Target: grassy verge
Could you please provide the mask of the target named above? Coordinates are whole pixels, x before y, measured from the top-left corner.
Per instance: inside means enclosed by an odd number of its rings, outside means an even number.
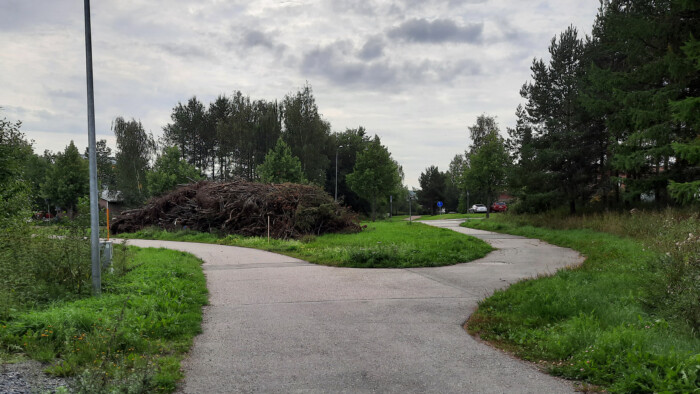
[[[400,268],[438,266],[467,262],[484,256],[493,249],[481,240],[448,230],[433,227],[418,223],[410,224],[402,221],[392,222],[383,222],[365,223],[367,227],[357,234],[330,234],[298,240],[272,240],[268,243],[266,238],[237,236],[233,235],[222,237],[207,233],[185,232],[167,232],[155,229],[148,229],[135,233],[117,235],[126,238],[138,238],[212,243],[261,249],[287,255],[318,264],[347,267],[376,268]]]
[[[19,359],[26,357],[49,363],[48,372],[57,376],[75,376],[73,390],[77,392],[174,392],[176,381],[181,378],[180,361],[190,346],[192,339],[201,329],[201,308],[207,301],[206,283],[201,267],[201,261],[188,254],[167,250],[123,248],[114,260],[114,273],[103,276],[103,292],[102,296],[70,301],[61,301],[38,308],[13,313],[0,324],[0,359]]]
[[[659,245],[678,244],[683,240],[673,242],[673,238],[687,238],[687,226],[697,226],[696,219],[676,220],[663,225],[665,218],[595,218],[591,220],[567,219],[560,221],[551,217],[504,217],[490,220],[465,222],[464,226],[531,237],[580,251],[588,258],[580,268],[560,271],[553,276],[520,282],[482,301],[468,324],[469,331],[526,359],[540,363],[553,374],[582,381],[615,392],[697,392],[700,388],[700,339],[694,322],[680,314],[663,301],[667,296],[658,284],[668,284],[666,264],[671,252],[662,252]],[[654,222],[659,221],[656,225],[638,224],[650,231],[640,233],[636,221]],[[617,236],[611,228],[617,228],[619,233],[631,233],[635,238]],[[530,226],[532,222],[560,228],[556,229]],[[638,230],[624,232],[625,225]],[[604,229],[609,232],[594,231],[590,228]],[[669,238],[664,244],[660,238]]]
[[[440,220],[453,219],[476,218],[485,218],[486,214],[477,213],[473,213],[463,214],[456,213],[456,214],[429,215],[424,215],[415,220]]]

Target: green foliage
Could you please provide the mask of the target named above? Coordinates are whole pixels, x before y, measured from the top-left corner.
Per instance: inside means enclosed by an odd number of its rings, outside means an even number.
[[[668,190],[673,199],[684,205],[688,205],[700,202],[700,180],[696,181],[679,183],[672,180],[669,183]]]
[[[372,140],[367,134],[364,127],[360,126],[355,129],[346,129],[345,131],[334,134],[332,152],[337,154],[337,185],[338,195],[343,204],[350,206],[355,211],[369,213],[371,208],[369,202],[359,196],[351,189],[347,183],[346,178],[353,171],[358,153],[363,151]],[[335,166],[330,166],[326,184],[326,190],[335,196],[336,180]]]
[[[326,171],[330,163],[327,146],[330,142],[330,124],[320,117],[311,86],[306,84],[300,91],[293,95],[287,95],[283,100],[284,124],[284,132],[281,136],[289,146],[294,156],[298,157],[301,163],[305,178],[314,183],[321,185],[325,184]]]
[[[176,146],[188,163],[194,166],[202,172],[206,170],[216,142],[216,124],[211,122],[204,105],[194,96],[188,100],[186,106],[179,103],[173,110],[171,116],[173,123],[167,125],[163,128],[164,134],[164,141],[170,146]],[[224,116],[227,112],[228,100],[224,98],[224,102],[217,100],[213,107],[223,106]],[[220,114],[214,108],[213,113]]]
[[[116,188],[116,180],[113,160],[111,156],[113,151],[107,145],[107,141],[103,139],[96,141],[96,161],[98,185],[100,190],[107,190],[114,191]],[[84,154],[85,157],[89,157],[89,147],[86,147]]]
[[[606,138],[602,125],[585,110],[581,103],[581,89],[588,60],[585,46],[574,27],[570,27],[552,40],[549,49],[551,57],[547,64],[542,60],[534,60],[531,67],[533,80],[522,87],[521,94],[526,101],[526,106],[517,108],[518,124],[511,132],[511,148],[524,170],[515,173],[525,177],[517,177],[513,185],[519,188],[515,193],[532,197],[528,202],[532,211],[546,208],[547,202],[557,204],[568,203],[570,212],[575,213],[577,200],[586,200],[597,183],[596,172],[601,170],[600,161],[604,157]],[[536,175],[528,174],[534,170]]]
[[[127,205],[139,205],[147,198],[147,181],[146,176],[151,155],[155,149],[155,143],[152,136],[146,133],[141,123],[135,120],[127,121],[123,117],[118,117],[113,121],[112,129],[116,137],[117,142],[116,163],[116,185]]]
[[[89,173],[88,160],[82,157],[72,140],[62,153],[58,153],[52,166],[48,169],[46,178],[41,186],[42,194],[53,203],[68,211],[70,217],[72,218],[80,198],[88,195],[89,191]]]
[[[186,162],[182,157],[178,147],[175,146],[171,147],[165,147],[162,154],[157,158],[153,169],[146,174],[149,196],[158,196],[173,189],[181,184],[191,183],[202,179],[202,176],[194,166]]]
[[[305,179],[301,167],[301,163],[297,157],[293,156],[290,148],[280,137],[274,148],[269,151],[265,157],[265,161],[258,168],[257,172],[260,177],[261,181],[268,183],[282,183],[286,182],[295,183],[304,183]]]
[[[181,252],[149,249],[117,249],[117,256],[124,253],[132,254],[127,264],[113,274],[104,275],[104,289],[101,297],[53,303],[49,307],[16,313],[2,320],[0,327],[0,345],[3,352],[21,352],[32,358],[52,363],[47,372],[61,376],[76,376],[71,391],[82,393],[133,392],[174,392],[176,381],[182,377],[178,364],[191,344],[192,337],[201,331],[201,308],[207,301],[206,283],[201,268],[201,261]]]
[[[442,200],[444,204],[446,181],[446,174],[440,172],[436,166],[429,166],[419,177],[419,183],[421,188],[417,193],[418,202],[425,207],[429,207],[431,213],[435,214],[437,210],[437,202]]]
[[[375,136],[373,142],[367,145],[364,151],[358,153],[353,172],[346,177],[347,183],[354,192],[371,203],[372,220],[376,220],[376,210],[378,201],[386,199],[400,184],[400,178],[399,169],[396,163],[392,158],[386,147],[381,144],[379,137]]]
[[[469,323],[469,330],[494,343],[513,350],[521,357],[539,362],[554,374],[595,384],[614,392],[693,392],[700,384],[697,355],[700,351],[700,339],[696,330],[700,321],[700,312],[697,301],[700,291],[696,278],[700,271],[700,238],[690,230],[699,228],[697,217],[669,211],[656,214],[621,215],[615,214],[575,217],[552,214],[542,215],[504,215],[495,220],[465,222],[469,227],[539,238],[560,246],[570,247],[583,253],[588,258],[580,268],[558,271],[554,276],[519,282],[483,301]]]
[[[506,178],[507,170],[510,164],[510,158],[506,150],[503,139],[496,133],[489,133],[483,137],[481,145],[470,154],[470,165],[463,175],[463,184],[470,190],[479,191],[485,195],[487,205],[489,208],[496,194],[502,191],[506,184]],[[490,217],[488,211],[486,217]]]
[[[89,205],[87,199],[81,199],[78,204],[78,215],[76,220],[66,220],[62,225],[51,228],[39,228],[31,226],[24,217],[0,231],[0,320],[7,318],[17,311],[42,306],[54,301],[76,299],[90,294],[90,279],[91,267],[89,233]]]
[[[47,151],[42,155],[33,154],[29,156],[27,161],[25,164],[24,175],[25,185],[28,187],[29,193],[32,198],[33,207],[42,210],[47,210],[48,197],[42,194],[42,184],[45,183],[48,175],[54,162],[55,158],[50,152]]]
[[[669,203],[667,189],[670,179],[680,183],[698,178],[697,170],[687,162],[674,157],[672,143],[687,142],[697,136],[698,119],[696,111],[700,73],[697,67],[697,55],[693,37],[700,33],[696,6],[676,0],[652,1],[629,1],[617,0],[604,3],[595,22],[591,50],[592,65],[586,85],[584,106],[596,117],[604,119],[610,143],[608,156],[612,171],[625,174],[624,187],[614,191],[629,202],[639,201],[641,194],[653,194],[658,204]]]
[[[401,268],[450,265],[470,261],[484,256],[493,249],[483,241],[450,230],[437,228],[417,223],[410,224],[404,220],[393,222],[371,222],[361,233],[351,234],[327,234],[302,240],[281,240],[271,239],[268,244],[267,238],[232,235],[220,237],[213,234],[185,231],[174,233],[153,229],[131,234],[119,234],[125,238],[140,238],[212,243],[261,249],[287,255],[318,264],[347,267],[382,268]]]
[[[231,97],[221,96],[214,102],[210,104],[208,115],[210,119],[208,124],[216,129],[216,148],[212,163],[218,162],[219,179],[227,179],[233,176],[241,177],[252,182],[257,178],[256,169],[262,163],[267,152],[272,149],[281,134],[282,126],[282,107],[276,102],[267,102],[263,100],[252,101],[237,90]]]

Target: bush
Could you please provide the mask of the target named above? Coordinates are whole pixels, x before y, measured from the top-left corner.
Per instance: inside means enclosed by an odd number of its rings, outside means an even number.
[[[12,224],[0,230],[0,319],[6,319],[15,311],[29,309],[55,301],[75,299],[89,295],[91,291],[91,265],[89,232],[86,224],[89,220],[87,200],[83,200],[78,208],[82,213],[76,220],[68,221],[63,225],[50,228],[41,228],[33,227],[28,219],[22,220],[14,220]]]

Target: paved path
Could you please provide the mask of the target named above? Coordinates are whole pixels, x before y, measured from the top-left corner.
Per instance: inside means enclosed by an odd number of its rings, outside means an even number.
[[[482,259],[469,263],[445,267],[410,269],[359,269],[319,266],[288,257],[258,250],[205,244],[136,240],[129,241],[131,245],[163,247],[187,251],[203,259],[211,303],[204,311],[203,333],[195,338],[194,345],[184,364],[185,376],[182,391],[188,393],[276,392],[351,393],[501,393],[505,392],[554,393],[574,392],[571,384],[539,372],[533,367],[473,339],[463,330],[462,325],[482,298],[518,279],[544,273],[551,273],[561,267],[579,263],[583,260],[576,252],[534,240],[458,227],[459,221],[446,220],[427,223],[483,238],[499,249]]]

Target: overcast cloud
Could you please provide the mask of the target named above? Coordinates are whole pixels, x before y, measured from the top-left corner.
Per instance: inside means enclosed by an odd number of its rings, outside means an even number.
[[[514,111],[520,102],[519,89],[529,77],[529,67],[534,57],[546,57],[550,39],[572,24],[588,34],[598,6],[598,1],[561,0],[523,1],[449,0],[326,0],[186,1],[182,0],[122,1],[92,1],[92,23],[97,137],[115,145],[110,126],[116,116],[139,119],[155,136],[160,136],[174,105],[194,95],[207,103],[219,95],[239,90],[255,99],[279,100],[308,82],[312,85],[320,111],[336,132],[361,125],[373,134],[378,134],[405,171],[407,185],[418,187],[418,175],[430,164],[445,170],[453,156],[469,148],[467,129],[482,112],[497,116],[503,134],[515,122]],[[81,151],[87,145],[84,40],[82,2],[63,0],[0,0],[0,117],[23,121],[22,129],[35,143],[36,152],[62,150],[73,138]]]

